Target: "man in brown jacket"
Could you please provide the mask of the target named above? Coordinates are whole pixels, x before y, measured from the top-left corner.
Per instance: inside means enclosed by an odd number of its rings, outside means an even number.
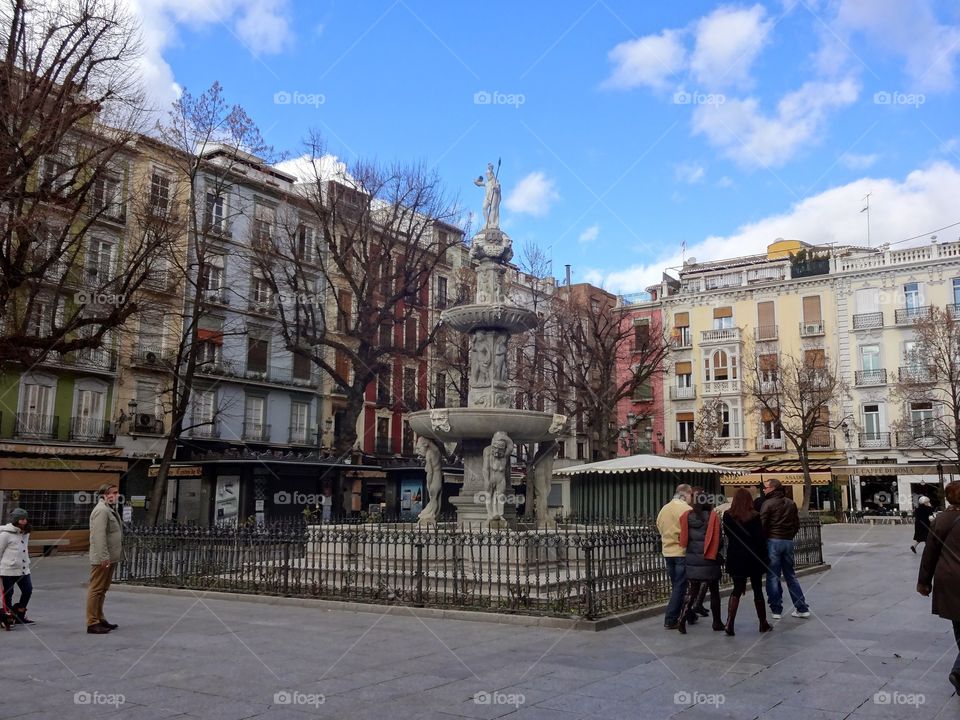
[[[767,538],[769,560],[767,578],[767,598],[774,619],[781,619],[783,610],[783,594],[780,578],[781,571],[795,608],[790,615],[797,618],[810,618],[810,612],[794,569],[794,539],[800,527],[798,509],[792,499],[787,498],[779,480],[772,479],[765,482],[765,499],[760,514],[764,532]]]
[[[925,596],[932,595],[932,612],[951,621],[957,646],[960,651],[960,482],[952,482],[946,488],[945,494],[949,507],[938,515],[931,525],[920,566],[916,591]],[[960,696],[960,653],[947,677]]]
[[[116,508],[119,491],[117,485],[104,485],[97,491],[98,501],[91,514],[89,526],[90,531],[89,554],[91,570],[86,608],[87,622],[87,634],[105,634],[118,627],[104,619],[103,608],[106,593],[109,588],[116,565],[123,559],[122,538],[122,523]]]

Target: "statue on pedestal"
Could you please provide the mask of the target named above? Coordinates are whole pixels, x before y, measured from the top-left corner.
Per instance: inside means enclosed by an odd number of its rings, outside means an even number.
[[[491,444],[483,450],[482,477],[485,488],[485,499],[488,521],[491,527],[500,527],[506,524],[503,515],[506,488],[509,475],[509,459],[513,451],[514,443],[504,431],[497,431],[493,436]]]
[[[425,459],[425,466],[427,489],[429,500],[427,504],[418,515],[418,524],[436,524],[436,518],[440,511],[443,479],[440,451],[436,444],[424,437],[418,439],[415,450],[417,455]]]
[[[485,219],[485,228],[499,228],[499,208],[501,200],[501,189],[497,174],[499,167],[499,161],[497,170],[496,172],[492,163],[487,163],[486,180],[481,176],[474,181],[475,185],[485,188],[485,194],[482,208]]]
[[[535,494],[534,499],[535,517],[536,527],[556,528],[556,522],[548,513],[548,501],[552,478],[554,461],[558,447],[558,443],[554,441],[547,443],[541,443],[533,462],[533,471]]]

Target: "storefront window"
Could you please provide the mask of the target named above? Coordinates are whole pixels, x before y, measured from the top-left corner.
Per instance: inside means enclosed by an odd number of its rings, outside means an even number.
[[[0,490],[0,510],[5,518],[14,508],[19,507],[27,511],[33,530],[75,530],[89,528],[89,515],[93,508],[94,493],[62,490]]]

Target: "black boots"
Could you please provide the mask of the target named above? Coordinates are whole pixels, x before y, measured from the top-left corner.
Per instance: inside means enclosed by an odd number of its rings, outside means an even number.
[[[727,636],[735,636],[735,620],[739,605],[740,599],[740,595],[731,595],[729,598],[727,620],[724,629]]]
[[[16,624],[34,624],[34,622],[26,617],[26,608],[18,605],[13,606],[13,612],[15,619]]]
[[[764,601],[762,597],[758,598],[754,598],[755,607],[759,621],[759,632],[762,633],[768,632],[773,630],[773,628],[768,622],[766,618],[766,609]]]
[[[724,624],[721,620],[721,602],[718,589],[716,592],[711,591],[710,609],[712,617],[712,629],[715,631],[723,631],[725,628]]]

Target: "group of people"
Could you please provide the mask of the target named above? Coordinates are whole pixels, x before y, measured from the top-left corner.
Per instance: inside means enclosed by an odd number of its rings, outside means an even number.
[[[122,540],[122,522],[116,507],[119,491],[116,485],[106,484],[97,491],[97,502],[90,516],[89,559],[91,570],[86,607],[87,634],[105,634],[119,627],[105,619],[103,609],[106,593],[110,586],[116,565],[123,559]],[[11,522],[0,527],[0,579],[2,583],[2,609],[0,613],[0,626],[8,631],[16,624],[33,624],[33,620],[26,617],[27,607],[33,593],[29,547],[31,528],[27,511],[18,507],[11,512]],[[14,604],[14,593],[19,587],[19,597]]]
[[[792,617],[809,618],[810,612],[794,569],[794,539],[800,527],[798,508],[791,498],[787,498],[778,480],[771,479],[762,484],[756,501],[746,488],[738,488],[727,508],[714,509],[711,497],[701,489],[683,483],[677,487],[674,498],[662,508],[657,518],[663,553],[672,589],[665,615],[665,627],[686,634],[688,625],[696,622],[700,616],[712,615],[712,629],[735,636],[735,623],[741,598],[745,595],[748,581],[752,590],[761,634],[773,629],[767,619],[762,580],[766,577],[767,601],[774,619],[781,619],[783,610],[782,574],[794,606]],[[728,604],[726,620],[722,621],[719,582],[724,568],[735,583]],[[710,595],[710,612],[703,606],[707,591]]]

